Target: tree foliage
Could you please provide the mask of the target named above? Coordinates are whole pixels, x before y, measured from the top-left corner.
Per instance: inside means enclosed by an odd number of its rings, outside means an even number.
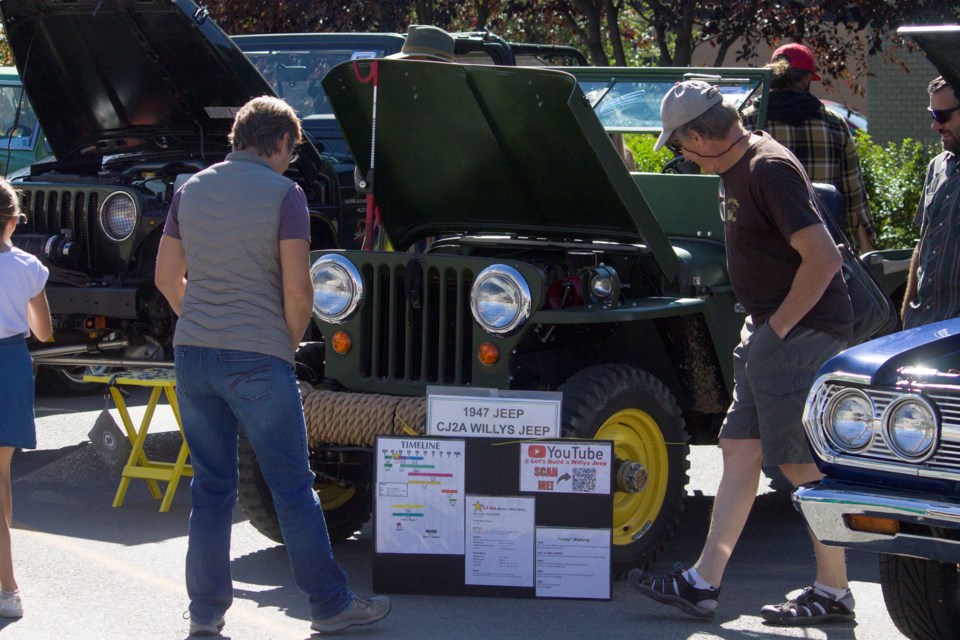
[[[939,0],[686,0],[279,0],[267,4],[257,0],[214,0],[208,5],[212,15],[228,33],[342,31],[403,32],[409,24],[433,24],[451,31],[488,29],[510,40],[574,45],[586,52],[592,63],[599,66],[631,64],[640,57],[661,66],[689,66],[697,50],[709,50],[712,65],[758,64],[758,47],[800,40],[817,50],[823,76],[840,80],[861,91],[868,55],[878,55],[886,62],[902,64],[893,54],[891,45],[901,44],[894,29],[903,24],[960,22],[960,5]]]

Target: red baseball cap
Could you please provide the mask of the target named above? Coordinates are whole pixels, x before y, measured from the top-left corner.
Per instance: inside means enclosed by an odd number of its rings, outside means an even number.
[[[783,56],[787,58],[791,67],[810,72],[812,80],[821,80],[820,76],[816,72],[814,52],[808,47],[802,44],[796,43],[791,43],[782,46],[775,50],[771,57],[771,62],[779,56]]]

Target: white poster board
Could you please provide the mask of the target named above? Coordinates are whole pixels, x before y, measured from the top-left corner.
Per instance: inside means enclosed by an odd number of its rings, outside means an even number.
[[[520,469],[520,492],[533,492],[587,494],[610,494],[613,461],[613,452],[610,444],[602,442],[596,443],[577,441],[572,443],[554,442],[521,442]]]
[[[474,388],[428,386],[428,396],[427,435],[436,436],[503,438],[560,438],[562,393],[554,392],[520,391]]]
[[[467,499],[466,517],[465,584],[522,587],[533,587],[534,520],[535,499],[526,497],[502,497],[469,495]]]
[[[536,597],[610,599],[611,529],[591,529],[538,527],[536,531]]]

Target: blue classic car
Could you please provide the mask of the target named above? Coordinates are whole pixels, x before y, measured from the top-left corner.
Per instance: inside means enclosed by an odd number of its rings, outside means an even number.
[[[911,639],[960,638],[960,373],[960,318],[912,329],[877,339],[841,353],[826,363],[808,398],[803,422],[825,478],[820,484],[801,486],[794,494],[794,502],[819,540],[827,544],[880,553],[880,580],[887,608],[896,626]]]

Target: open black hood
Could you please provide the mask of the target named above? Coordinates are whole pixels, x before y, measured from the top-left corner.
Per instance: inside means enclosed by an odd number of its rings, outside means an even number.
[[[229,148],[227,136],[237,109],[253,96],[274,94],[271,87],[244,55],[207,15],[206,10],[187,0],[1,0],[0,9],[8,40],[20,75],[55,155],[62,161],[99,158],[105,155],[135,152],[215,152],[221,155]]]
[[[960,25],[940,25],[938,26],[906,26],[898,28],[898,34],[911,39],[921,47],[929,60],[954,90],[960,96]]]
[[[555,70],[392,60],[341,63],[327,74],[322,82],[360,169],[370,166],[374,86],[361,80],[371,74],[371,65],[378,65],[374,178],[374,192],[382,210],[383,222],[395,246],[405,246],[423,236],[466,233],[509,234],[561,240],[609,241],[646,244],[668,274],[674,273],[676,258],[652,212],[572,75]]]

